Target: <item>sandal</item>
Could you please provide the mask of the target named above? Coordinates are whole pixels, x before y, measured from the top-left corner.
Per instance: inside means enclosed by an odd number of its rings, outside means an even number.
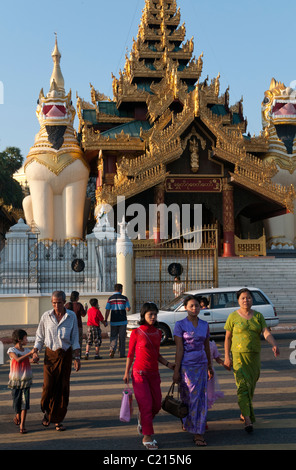
[[[251,433],[253,432],[253,425],[251,424],[245,425],[245,428],[244,428],[246,432]]]
[[[43,421],[42,419],[42,424],[44,427],[48,427],[50,424],[50,422],[48,418],[47,414],[44,414]]]
[[[203,437],[201,436],[199,437],[197,437],[193,439],[194,442],[196,446],[207,446],[207,444]]]
[[[249,433],[253,432],[253,427],[252,422],[248,416],[247,420],[245,417],[244,421],[245,425],[244,427],[245,431]]]
[[[63,431],[67,430],[66,429],[62,423],[58,424],[55,425],[55,429],[60,432]]]
[[[142,443],[147,450],[157,450],[158,448],[157,441],[155,440],[151,441],[146,441],[148,442],[142,441]]]

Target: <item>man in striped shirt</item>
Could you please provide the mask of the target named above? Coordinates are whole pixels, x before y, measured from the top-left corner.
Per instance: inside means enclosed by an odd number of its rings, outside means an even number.
[[[126,312],[131,310],[128,298],[122,294],[123,288],[122,284],[115,284],[114,288],[115,292],[108,300],[106,306],[105,318],[105,322],[107,322],[110,313],[111,311],[110,332],[110,357],[113,358],[116,350],[118,338],[119,340],[119,349],[120,357],[125,357],[125,347],[126,329],[127,321]]]

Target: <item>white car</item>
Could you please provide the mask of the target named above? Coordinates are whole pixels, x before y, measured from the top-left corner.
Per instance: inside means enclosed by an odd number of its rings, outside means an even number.
[[[236,293],[243,287],[222,287],[220,288],[213,288],[203,289],[185,292],[159,311],[157,318],[162,334],[162,339],[161,344],[164,344],[168,339],[173,338],[173,332],[176,321],[180,320],[186,317],[187,313],[183,304],[184,298],[188,295],[193,295],[199,298],[203,298],[207,304],[207,308],[200,310],[199,317],[208,322],[211,335],[225,333],[224,326],[229,314],[236,310],[238,306]],[[251,292],[253,299],[253,309],[262,313],[269,328],[278,325],[279,321],[275,308],[271,301],[261,289],[253,287],[247,287]],[[127,336],[130,337],[131,331],[139,326],[140,313],[127,315],[128,324],[127,325]]]

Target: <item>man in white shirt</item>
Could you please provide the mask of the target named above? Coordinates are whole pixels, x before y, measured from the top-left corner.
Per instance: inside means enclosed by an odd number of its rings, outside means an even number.
[[[174,294],[176,298],[177,297],[183,293],[185,288],[184,285],[179,276],[177,276],[174,278],[173,291]]]
[[[56,430],[61,431],[66,430],[62,423],[67,411],[69,399],[70,378],[72,363],[72,355],[74,349],[74,367],[77,372],[80,368],[80,355],[79,332],[76,314],[70,310],[65,309],[66,297],[64,291],[55,291],[52,295],[52,300],[53,310],[46,311],[42,316],[36,333],[36,337],[34,347],[33,361],[38,359],[38,352],[42,351],[43,344],[46,347],[44,361],[44,379],[43,390],[41,400],[41,408],[44,413],[44,417],[42,422],[43,426],[48,427],[51,422],[55,423]]]

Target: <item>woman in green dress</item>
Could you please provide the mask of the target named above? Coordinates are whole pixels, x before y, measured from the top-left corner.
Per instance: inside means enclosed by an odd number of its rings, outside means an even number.
[[[265,319],[261,313],[252,309],[252,296],[250,292],[247,288],[242,288],[237,294],[239,309],[229,315],[224,328],[226,329],[225,342],[225,358],[224,363],[230,370],[232,365],[234,373],[237,389],[238,402],[241,412],[241,418],[244,422],[246,432],[252,432],[255,419],[252,401],[256,385],[259,378],[261,362],[260,358],[261,344],[261,335],[262,333],[266,341],[272,345],[272,349],[275,357],[279,356],[279,350],[274,339],[266,325]],[[232,361],[231,359],[230,350],[232,354]]]

